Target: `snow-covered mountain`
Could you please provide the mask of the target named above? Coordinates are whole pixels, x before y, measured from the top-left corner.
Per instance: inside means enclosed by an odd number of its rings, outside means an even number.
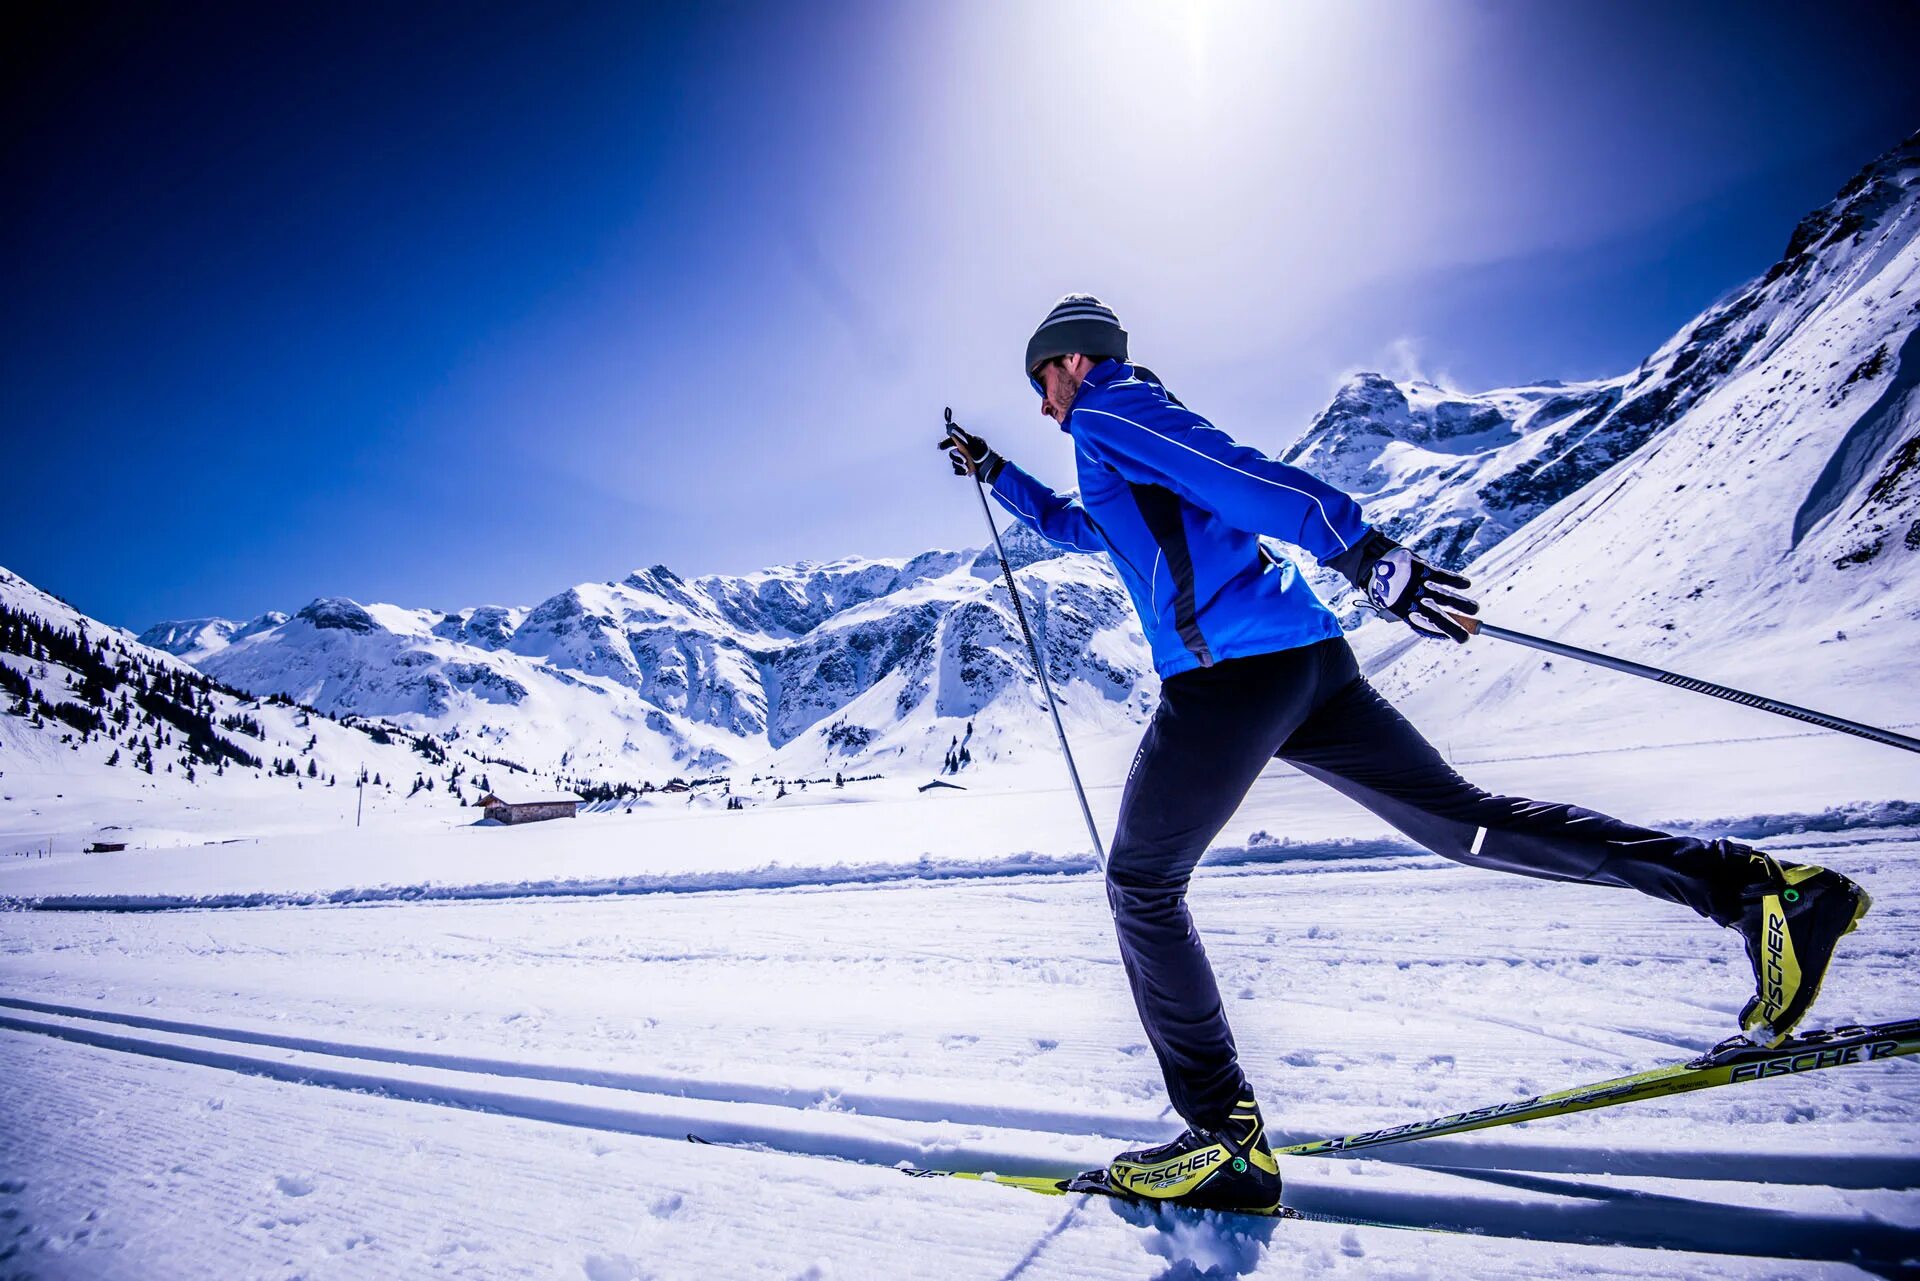
[[[184,647],[201,669],[241,689],[285,695],[324,711],[375,716],[537,768],[563,768],[576,777],[626,780],[719,772],[746,765],[787,773],[940,768],[965,739],[968,761],[986,761],[1017,752],[1045,728],[1032,714],[1038,695],[994,559],[979,552],[930,552],[908,560],[852,559],[687,580],[658,564],[617,582],[577,584],[528,609],[487,606],[449,613],[329,598],[240,627],[217,619],[158,624],[146,634]],[[1144,640],[1118,580],[1100,558],[1064,554],[1017,528],[1008,532],[1009,553],[1024,566],[1022,589],[1070,720],[1091,734],[1130,729],[1149,712],[1155,688]]]
[[[1593,435],[1630,424],[1610,442],[1568,441],[1574,458],[1602,459],[1653,423],[1631,454],[1586,485],[1564,494],[1472,566],[1491,620],[1873,722],[1911,725],[1920,714],[1920,390],[1920,133],[1859,172],[1832,202],[1802,219],[1778,264],[1698,317],[1621,384],[1618,404],[1594,422]],[[1553,717],[1590,726],[1594,734],[1695,736],[1751,724],[1754,714],[1488,642],[1464,648],[1412,644],[1384,629],[1365,629],[1382,685],[1429,721],[1497,723]],[[1496,495],[1524,492],[1555,472],[1549,465],[1492,485]]]
[[[1858,175],[1834,201],[1804,218],[1776,266],[1697,318],[1630,374],[1578,385],[1553,382],[1470,393],[1415,380],[1402,385],[1373,372],[1355,375],[1282,457],[1355,494],[1372,520],[1439,562],[1458,567],[1487,552],[1548,508],[1577,492],[1681,419],[1746,369],[1775,353],[1790,333],[1823,326],[1835,319],[1833,302],[1888,266],[1884,259],[1910,238],[1911,194],[1901,176],[1916,144],[1910,139]],[[1901,329],[1896,316],[1882,319],[1867,355]],[[1878,358],[1883,367],[1859,373],[1856,381],[1889,372],[1897,342]],[[1805,385],[1777,389],[1784,402],[1811,394]]]
[[[283,699],[254,697],[85,614],[0,567],[0,837],[0,854],[49,834],[150,845],[227,830],[247,833],[354,822],[356,814],[376,822],[462,821],[461,804],[477,799],[482,781],[516,772],[513,765],[485,760],[393,725],[357,718],[337,720]],[[365,772],[366,794],[355,787]]]
[[[1902,683],[1913,625],[1915,446],[1914,174],[1920,142],[1912,138],[1874,163],[1796,229],[1779,264],[1704,312],[1634,370],[1611,379],[1469,392],[1363,374],[1349,381],[1284,457],[1357,494],[1371,519],[1443,563],[1472,565],[1494,619],[1658,660],[1697,651],[1702,672],[1782,691],[1776,673],[1809,664],[1806,647],[1845,632],[1845,663],[1863,691]],[[747,769],[794,773],[939,768],[964,745],[970,760],[1008,759],[1050,738],[993,559],[970,552],[930,552],[910,560],[854,559],[687,580],[658,565],[617,582],[576,585],[528,609],[488,606],[448,612],[328,599],[242,625],[211,618],[154,627],[147,635],[236,687],[285,695],[329,711],[381,716],[457,744],[580,777],[617,779]],[[1144,644],[1121,587],[1102,559],[1061,554],[1017,527],[1008,537],[1072,730],[1128,735],[1150,710],[1156,690]],[[1533,658],[1483,642],[1460,654],[1412,644],[1398,627],[1365,626],[1356,641],[1389,687],[1435,713],[1532,703],[1531,720],[1597,697],[1593,717],[1640,705],[1611,682],[1560,672],[1549,696]]]
[[[1640,443],[1660,413],[1627,409],[1622,396],[1632,376],[1585,384],[1550,383],[1480,392],[1452,390],[1424,380],[1400,384],[1373,372],[1354,375],[1282,458],[1355,495],[1371,520],[1437,562],[1459,567],[1500,542],[1557,499],[1575,491]]]
[[[280,611],[271,611],[246,623],[213,617],[165,622],[153,626],[140,633],[137,639],[142,645],[170,654],[196,665],[233,642],[285,622],[288,616]]]

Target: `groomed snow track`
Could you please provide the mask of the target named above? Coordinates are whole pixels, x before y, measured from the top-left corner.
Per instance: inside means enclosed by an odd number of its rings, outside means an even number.
[[[1,996],[0,1030],[287,1082],[629,1135],[675,1140],[694,1137],[734,1147],[881,1166],[909,1165],[1019,1174],[1063,1174],[1085,1162],[1062,1159],[1062,1153],[1142,1137],[1140,1118],[963,1106],[883,1095],[819,1097],[810,1092],[437,1053],[84,1009]],[[1285,1168],[1289,1204],[1315,1219],[1358,1221],[1531,1241],[1686,1250],[1703,1253],[1852,1263],[1885,1274],[1903,1274],[1920,1254],[1920,1231],[1871,1217],[1783,1212],[1741,1204],[1740,1185],[1795,1182],[1843,1188],[1920,1188],[1920,1156],[1690,1151],[1620,1151],[1474,1140],[1432,1140],[1372,1163],[1501,1190],[1485,1195],[1433,1188],[1431,1177],[1387,1187],[1326,1177],[1327,1163],[1291,1159]],[[1679,1195],[1608,1183],[1623,1177],[1700,1180],[1701,1196]]]

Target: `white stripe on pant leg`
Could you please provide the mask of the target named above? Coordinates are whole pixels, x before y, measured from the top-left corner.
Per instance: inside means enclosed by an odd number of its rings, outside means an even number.
[[[1481,826],[1476,829],[1476,834],[1470,849],[1470,854],[1477,856],[1481,852],[1488,830],[1485,826]]]

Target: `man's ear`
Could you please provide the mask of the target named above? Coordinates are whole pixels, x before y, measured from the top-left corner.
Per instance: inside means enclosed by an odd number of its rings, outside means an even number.
[[[1090,357],[1082,353],[1073,353],[1065,363],[1065,369],[1076,379],[1081,378],[1095,366],[1096,362]]]

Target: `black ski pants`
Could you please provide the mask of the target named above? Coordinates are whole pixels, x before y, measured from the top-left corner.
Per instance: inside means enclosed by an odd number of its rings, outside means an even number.
[[[1184,899],[1192,870],[1269,760],[1277,756],[1362,805],[1426,848],[1462,863],[1543,878],[1629,887],[1686,906],[1724,926],[1737,918],[1749,860],[1731,845],[1663,834],[1574,806],[1490,794],[1466,781],[1361,675],[1347,642],[1336,637],[1310,646],[1219,663],[1170,677],[1130,770],[1107,871],[1108,892],[1129,984],[1176,1109],[1189,1124],[1215,1129],[1248,1091],[1217,984]]]

